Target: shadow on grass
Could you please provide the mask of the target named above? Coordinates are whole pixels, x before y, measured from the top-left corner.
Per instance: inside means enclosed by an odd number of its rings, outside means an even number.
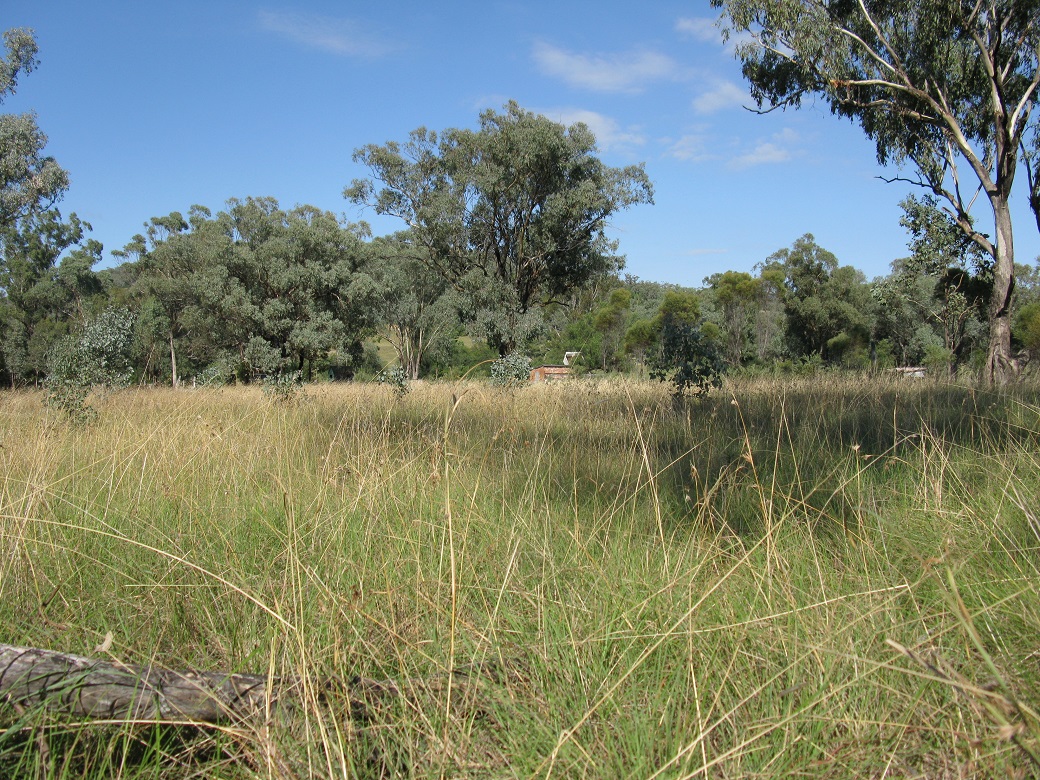
[[[688,404],[679,423],[665,428],[655,444],[664,494],[688,521],[695,516],[742,536],[762,533],[767,514],[797,515],[816,530],[849,532],[861,519],[873,487],[884,485],[892,491],[919,475],[936,453],[957,450],[980,455],[996,454],[1014,449],[1036,450],[1040,444],[1040,388],[1030,384],[991,390],[928,382],[894,382],[865,377],[764,385],[738,384]],[[981,469],[964,479],[986,479]]]

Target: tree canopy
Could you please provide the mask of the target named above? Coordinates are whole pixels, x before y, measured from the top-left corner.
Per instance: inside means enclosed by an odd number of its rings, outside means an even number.
[[[335,215],[307,205],[283,211],[274,198],[233,199],[214,217],[206,207],[194,206],[187,221],[180,212],[150,219],[145,235],[139,235],[119,254],[134,261],[132,289],[142,314],[137,332],[148,352],[163,350],[169,355],[170,381],[176,387],[181,357],[189,358],[193,368],[221,362],[231,372],[251,379],[298,370],[309,373],[314,363],[336,353],[348,364],[361,354],[360,338],[375,326],[375,284],[364,268],[367,258],[362,241],[353,226],[341,224]]]
[[[52,204],[67,187],[67,174],[42,153],[44,141],[32,114],[3,118],[0,181],[0,374],[12,386],[54,381],[60,366],[71,382],[84,362],[108,360],[116,351],[82,347],[103,331],[118,340],[120,372],[144,382],[289,379],[318,372],[340,378],[387,368],[395,353],[408,379],[430,371],[460,376],[492,354],[560,361],[566,352],[581,351],[585,370],[644,370],[675,382],[678,391],[703,390],[717,382],[724,354],[732,370],[813,371],[826,364],[860,368],[922,362],[937,368],[981,367],[982,346],[989,339],[988,379],[998,381],[1015,367],[1001,335],[1013,299],[1016,357],[1036,359],[1040,270],[1014,263],[1006,195],[1023,160],[1035,207],[1040,203],[1040,141],[1031,118],[1037,83],[1033,29],[1037,1],[971,6],[933,0],[908,9],[873,0],[713,0],[725,9],[731,30],[752,30],[753,39],[739,47],[754,95],[764,110],[796,105],[809,94],[823,94],[837,113],[859,121],[883,160],[911,163],[925,192],[902,202],[912,252],[872,285],[806,234],[758,263],[752,272],[715,273],[700,290],[620,276],[623,259],[607,233],[610,220],[625,208],[652,201],[652,187],[641,165],[613,169],[600,161],[594,136],[583,123],[567,127],[508,103],[502,112],[485,111],[475,129],[415,130],[406,142],[364,146],[354,154],[372,173],[344,190],[345,197],[406,222],[407,230],[372,240],[371,230],[309,205],[282,208],[273,197],[234,198],[216,215],[203,205],[150,219],[119,253],[133,262],[94,273],[102,248],[74,213],[66,220]],[[30,30],[11,30],[0,61],[0,102],[36,64],[36,42]],[[997,231],[993,239],[977,228],[969,207],[979,192],[991,203]],[[977,181],[970,185],[957,169],[966,163]]]
[[[47,350],[68,331],[70,322],[85,323],[84,298],[96,290],[97,284],[90,267],[100,258],[101,246],[94,240],[81,245],[90,226],[73,216],[65,223],[54,206],[68,188],[68,175],[53,159],[43,153],[47,140],[32,113],[12,114],[0,114],[0,369],[5,369],[12,383],[39,380],[45,371]],[[31,72],[36,68],[38,48],[32,30],[18,28],[3,32],[4,51],[0,61],[0,104],[16,91],[20,76]],[[59,262],[60,255],[72,247],[79,247]]]
[[[489,110],[481,114],[479,130],[449,129],[439,134],[421,127],[411,133],[408,142],[365,146],[355,151],[354,159],[370,168],[373,178],[356,180],[343,192],[348,199],[403,220],[411,230],[425,264],[454,288],[467,321],[504,355],[535,330],[537,322],[529,316],[536,307],[564,298],[595,277],[621,268],[616,244],[605,236],[609,219],[615,213],[638,203],[652,203],[652,186],[642,167],[610,168],[598,160],[595,137],[584,123],[565,127],[510,102],[502,114]]]
[[[44,210],[54,204],[68,188],[68,174],[51,158],[42,154],[48,140],[37,124],[35,115],[31,113],[17,114],[0,114],[0,228],[7,227],[37,210]],[[20,75],[30,73],[36,66],[38,48],[32,31],[20,28],[5,31],[3,35],[5,54],[0,60],[0,102],[15,92]]]

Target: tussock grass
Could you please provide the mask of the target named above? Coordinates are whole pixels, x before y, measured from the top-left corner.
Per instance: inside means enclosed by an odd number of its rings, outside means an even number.
[[[254,389],[126,391],[101,400],[95,425],[70,428],[32,392],[0,395],[0,622],[3,642],[92,654],[111,631],[110,655],[119,661],[288,675],[303,680],[298,716],[206,729],[154,723],[79,723],[40,711],[0,706],[0,775],[16,777],[926,777],[1020,776],[1037,771],[1037,641],[1040,625],[1040,394],[1034,386],[995,391],[861,377],[735,383],[677,413],[664,390],[648,383],[584,382],[501,391],[476,383],[425,383],[400,400],[381,386],[316,386],[293,404],[277,404]],[[355,676],[396,680],[407,692],[362,722],[326,682]]]

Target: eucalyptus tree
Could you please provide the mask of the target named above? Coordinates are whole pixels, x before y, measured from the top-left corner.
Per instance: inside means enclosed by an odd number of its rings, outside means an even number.
[[[603,370],[610,368],[616,363],[621,355],[628,324],[632,298],[631,290],[621,287],[611,291],[607,303],[596,312],[593,318],[593,325],[600,338],[600,365]]]
[[[754,268],[759,273],[755,278],[757,290],[756,311],[754,317],[754,335],[755,357],[762,364],[779,357],[786,352],[786,321],[783,304],[784,280],[784,271],[777,266],[761,263]]]
[[[875,335],[879,346],[879,361],[892,360],[896,366],[921,365],[927,343],[937,341],[938,337],[930,317],[936,290],[936,278],[932,275],[909,270],[910,264],[907,259],[897,259],[891,263],[891,272],[887,275],[874,280],[871,285],[871,293],[877,304]]]
[[[1016,315],[1015,326],[1015,333],[1016,339],[1031,361],[1035,361],[1040,358],[1040,301],[1035,301],[1026,304],[1020,308]]]
[[[145,234],[136,234],[122,250],[113,251],[113,255],[135,262],[139,267],[133,291],[139,300],[142,313],[139,324],[139,333],[149,344],[149,349],[155,343],[164,342],[168,349],[171,383],[174,388],[179,387],[178,346],[187,334],[184,322],[185,312],[194,301],[194,290],[191,277],[199,265],[189,225],[180,212],[175,211],[163,217],[153,217],[145,225]]]
[[[343,193],[349,200],[403,220],[412,231],[423,262],[452,286],[469,325],[504,356],[539,327],[536,309],[552,302],[565,302],[574,291],[598,277],[618,270],[622,263],[616,243],[605,236],[609,217],[635,204],[652,202],[652,186],[642,167],[609,168],[598,158],[594,134],[581,122],[568,128],[510,102],[502,113],[487,111],[480,115],[479,130],[449,129],[440,134],[421,127],[410,134],[408,141],[366,146],[356,150],[353,159],[369,168],[372,178],[355,180]]]
[[[689,393],[699,395],[721,385],[721,377],[725,367],[715,339],[710,333],[709,324],[702,321],[699,300],[694,292],[686,290],[669,290],[665,294],[654,324],[659,334],[657,344],[648,361],[651,377],[672,382],[676,401]]]
[[[103,294],[102,284],[92,268],[101,258],[101,243],[84,237],[89,226],[74,215],[64,222],[56,209],[31,213],[0,229],[4,263],[0,263],[0,353],[12,386],[20,382],[37,382],[47,373],[47,353],[53,344],[71,330],[84,327],[93,312],[93,300]]]
[[[921,360],[929,338],[942,346],[950,358],[950,367],[953,371],[978,343],[984,329],[985,311],[991,292],[990,275],[982,250],[944,216],[933,197],[911,198],[900,203],[904,213],[901,223],[910,233],[911,256],[893,263],[893,273],[873,284],[873,296],[879,304],[879,334],[890,339],[904,359]]]
[[[1021,264],[1016,266],[1016,306],[1021,307],[1040,301],[1040,258],[1033,265]]]
[[[1005,382],[1016,372],[1010,349],[1011,304],[1014,285],[1013,225],[1009,202],[1021,154],[1026,154],[1034,210],[1040,223],[1040,188],[1035,147],[1037,125],[1033,111],[1040,77],[1040,4],[1037,0],[922,0],[902,3],[873,0],[711,0],[722,10],[727,33],[744,36],[736,46],[753,98],[763,110],[799,106],[805,98],[820,97],[837,115],[855,120],[875,145],[879,163],[910,164],[914,174],[899,179],[918,185],[941,203],[947,218],[990,258],[993,286],[988,315],[990,330],[985,379],[993,383]],[[978,197],[988,202],[996,236],[990,237],[978,228],[970,210]]]
[[[362,240],[364,229],[340,222],[334,214],[306,205],[284,211],[272,197],[228,201],[228,209],[216,217],[234,243],[229,274],[237,278],[234,309],[253,327],[243,352],[251,374],[262,375],[300,369],[309,374],[314,362],[335,352],[349,361],[361,357],[361,339],[375,328],[376,285],[366,267],[367,261]]]
[[[705,280],[710,286],[714,294],[715,300],[721,310],[726,338],[727,361],[737,367],[741,364],[747,340],[747,334],[757,309],[761,282],[745,272],[728,271],[715,274]]]
[[[459,333],[459,320],[450,289],[442,276],[432,272],[424,264],[409,231],[375,239],[368,246],[373,276],[377,283],[376,295],[379,332],[394,348],[407,379],[418,379],[424,359],[446,345]]]
[[[780,249],[767,258],[763,270],[763,276],[772,271],[783,274],[781,297],[786,319],[786,331],[790,349],[794,355],[828,357],[828,343],[841,336],[838,343],[865,347],[869,341],[872,327],[872,301],[863,274],[851,266],[841,266],[833,254],[817,244],[812,234],[805,234],[794,242],[790,248]]]
[[[180,212],[149,220],[145,235],[137,235],[118,255],[130,258],[135,269],[122,275],[133,280],[139,308],[138,331],[146,340],[159,336],[168,344],[171,380],[176,387],[186,357],[195,371],[213,363],[253,378],[299,370],[309,373],[314,363],[336,353],[349,357],[361,355],[361,339],[373,329],[375,318],[375,284],[367,272],[361,232],[353,226],[341,224],[334,214],[307,205],[284,211],[273,197],[229,200],[225,210],[214,215],[202,206],[193,206],[186,220]]]
[[[68,174],[50,157],[43,153],[48,139],[38,126],[35,114],[28,112],[19,114],[0,113],[0,340],[0,374],[5,368],[12,383],[37,376],[43,368],[41,353],[61,326],[46,328],[47,316],[29,310],[33,303],[28,287],[35,287],[53,266],[58,254],[79,240],[70,240],[50,257],[49,249],[81,227],[75,219],[58,229],[59,216],[51,208],[68,189]],[[3,49],[0,55],[0,104],[16,92],[20,76],[32,72],[37,65],[38,48],[32,30],[17,28],[3,32]],[[36,228],[42,232],[36,239],[31,233]],[[40,340],[49,331],[51,337]]]

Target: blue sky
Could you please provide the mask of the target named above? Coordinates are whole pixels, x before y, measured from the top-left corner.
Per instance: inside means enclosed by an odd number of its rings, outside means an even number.
[[[754,114],[737,64],[712,25],[715,14],[707,2],[453,2],[436,4],[401,2],[185,2],[173,3],[40,0],[5,0],[0,27],[33,27],[40,47],[39,64],[0,111],[34,111],[50,140],[46,150],[71,172],[72,188],[60,207],[90,222],[107,252],[122,247],[150,218],[199,203],[218,211],[229,197],[275,196],[286,208],[302,202],[371,222],[377,235],[402,225],[359,210],[342,198],[342,189],[365,171],[350,160],[355,147],[405,138],[411,129],[475,126],[481,109],[500,108],[510,99],[561,122],[585,121],[596,132],[603,160],[614,166],[643,162],[655,186],[655,205],[635,208],[614,218],[612,230],[628,260],[627,271],[642,278],[698,286],[712,272],[747,270],[804,233],[870,277],[887,273],[891,260],[905,255],[907,236],[898,223],[907,186],[881,183],[872,145],[854,125],[833,117],[823,105],[764,116]],[[1040,237],[1021,191],[1015,201],[1017,260],[1031,263],[1040,253]]]

